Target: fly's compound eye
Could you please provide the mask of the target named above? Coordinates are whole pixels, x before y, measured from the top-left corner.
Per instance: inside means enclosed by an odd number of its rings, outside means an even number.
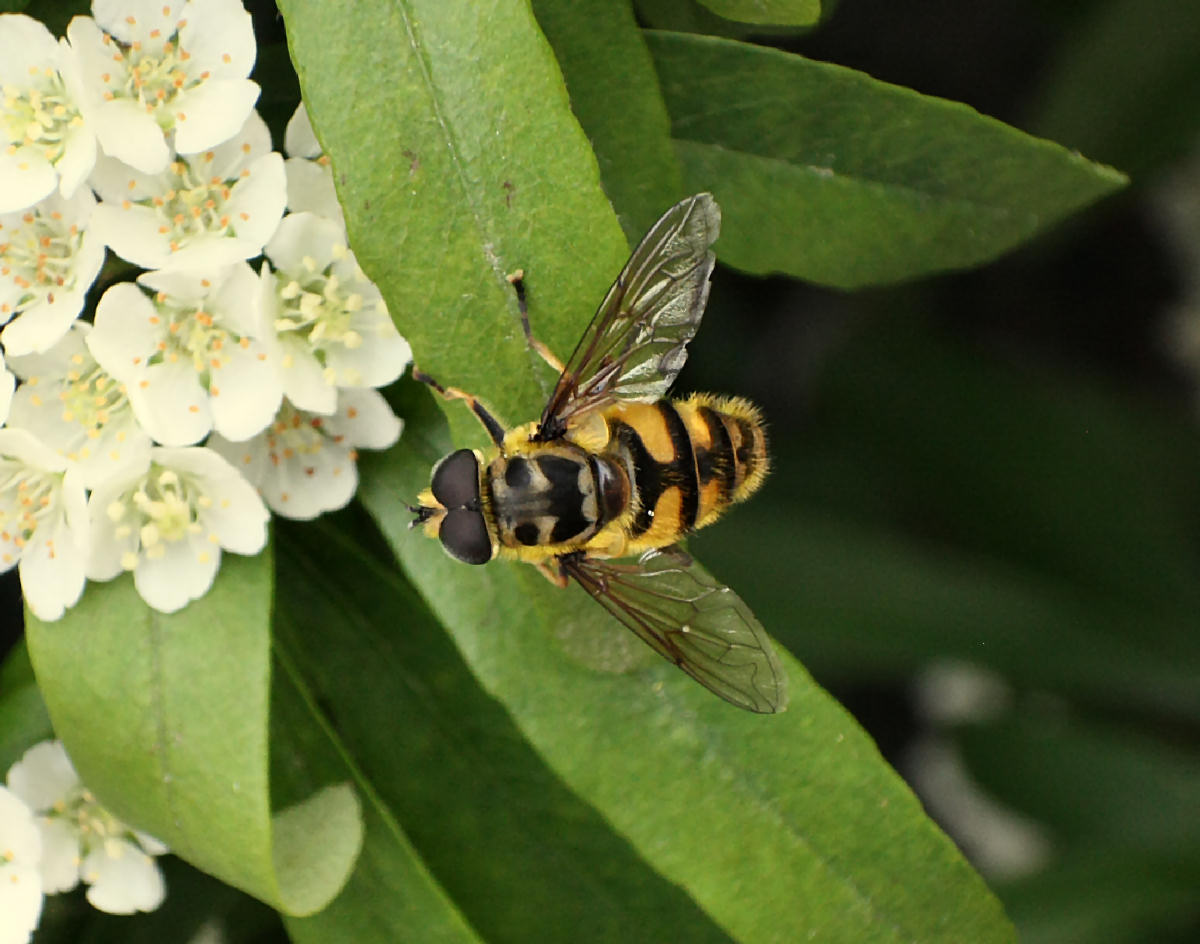
[[[431,489],[434,496],[440,504],[449,510],[469,508],[477,511],[479,507],[480,489],[478,460],[471,449],[461,449],[445,457],[434,470],[431,483]]]
[[[462,562],[470,564],[485,564],[492,558],[492,545],[482,513],[478,510],[458,508],[446,513],[441,523],[439,534],[441,542],[450,555]]]
[[[431,490],[435,498],[446,510],[439,529],[439,537],[444,547],[454,558],[469,564],[485,564],[492,558],[492,543],[480,506],[479,460],[471,449],[461,449],[449,455],[438,464],[432,475]]]

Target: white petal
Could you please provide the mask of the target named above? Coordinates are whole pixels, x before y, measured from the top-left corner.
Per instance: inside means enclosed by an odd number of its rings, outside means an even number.
[[[32,933],[39,923],[43,900],[40,876],[35,866],[10,867],[4,870],[4,880],[0,882],[0,915],[4,923],[0,923],[0,944],[27,944],[31,939]]]
[[[228,460],[210,449],[194,448],[176,450],[156,449],[156,460],[165,466],[197,476],[203,480],[206,493],[212,498],[214,504],[202,514],[201,523],[216,534],[222,547],[237,553],[250,555],[258,553],[266,543],[266,523],[269,516],[256,491]]]
[[[180,43],[189,53],[199,68],[210,69],[215,76],[239,78],[249,75],[255,62],[256,46],[250,15],[243,9],[241,0],[202,0],[189,4],[186,17],[188,23],[180,32]]]
[[[0,335],[6,351],[14,356],[46,351],[60,341],[77,318],[83,306],[87,285],[81,289],[55,292],[52,299],[31,306],[6,325]]]
[[[6,428],[0,428],[0,456],[9,456],[35,468],[51,472],[64,472],[67,468],[68,462],[52,450],[31,433],[25,430]]]
[[[326,366],[333,370],[339,384],[346,386],[365,387],[379,387],[388,385],[398,378],[411,361],[411,349],[407,341],[396,332],[390,320],[377,322],[374,332],[363,331],[363,343],[358,347],[351,349],[340,346],[332,346],[326,349]]]
[[[209,402],[215,431],[233,441],[245,440],[266,428],[278,411],[283,395],[281,378],[260,344],[251,342],[246,348],[238,348],[231,353],[227,365],[212,372],[212,394]]]
[[[80,780],[61,742],[57,741],[43,741],[26,751],[19,761],[10,768],[7,775],[7,787],[34,812],[43,812],[80,787]]]
[[[119,206],[125,198],[135,202],[163,195],[169,189],[168,174],[143,174],[114,158],[101,154],[97,159],[88,182],[104,202]]]
[[[286,204],[287,185],[282,156],[275,151],[255,159],[249,166],[249,176],[235,184],[227,208],[235,223],[234,227],[238,238],[249,242],[258,247],[254,255],[272,238],[280,224]]]
[[[10,371],[3,367],[3,358],[0,356],[0,425],[4,424],[8,419],[15,389],[15,377]]]
[[[170,158],[170,151],[164,139],[162,131],[154,117],[133,101],[126,98],[103,102],[89,110],[87,119],[93,127],[100,144],[106,154],[119,160],[145,174],[159,174],[166,168]]]
[[[254,338],[262,336],[260,315],[261,295],[258,274],[244,261],[221,271],[220,276],[214,276],[211,280],[215,290],[211,295],[213,307],[220,311],[222,323],[239,335]]]
[[[29,147],[22,147],[11,154],[0,150],[0,213],[12,212],[34,205],[54,191],[58,181],[58,173],[44,155]]]
[[[174,24],[169,20],[163,22],[161,11],[164,4],[161,0],[93,0],[92,11],[98,25],[113,36],[126,44],[143,37],[155,26],[169,28]]]
[[[161,321],[150,299],[134,283],[122,282],[108,288],[101,297],[96,309],[94,329],[86,336],[88,349],[99,365],[112,377],[131,383],[143,373],[145,361],[156,351],[158,342],[163,332]]]
[[[335,412],[337,400],[337,388],[326,380],[323,368],[304,341],[288,337],[280,340],[280,361],[284,393],[298,408],[311,412],[327,415]]]
[[[45,894],[54,894],[69,891],[77,885],[79,880],[80,850],[78,835],[63,819],[42,817],[38,820],[43,850],[40,862],[40,871]]]
[[[303,158],[289,158],[285,163],[287,187],[288,208],[294,213],[311,212],[338,223],[344,233],[344,216],[336,195],[331,168]]]
[[[135,587],[145,602],[155,609],[165,613],[175,612],[192,600],[203,596],[210,587],[219,566],[221,552],[219,546],[213,545],[207,560],[200,560],[189,540],[166,543],[163,556],[151,559],[143,553],[134,572]]]
[[[82,876],[91,886],[87,893],[87,899],[96,909],[115,914],[131,914],[138,911],[152,911],[161,904],[165,896],[165,884],[160,870],[155,860],[133,844],[120,842],[118,855],[109,855],[107,849],[111,844],[106,844],[88,855],[81,867]]]
[[[333,261],[333,246],[345,244],[345,238],[339,225],[333,221],[307,212],[291,213],[285,217],[266,246],[265,252],[276,269],[296,273],[305,271],[304,260],[310,257],[318,269],[323,269]]]
[[[19,797],[0,785],[0,942],[24,944],[38,923],[43,899],[42,883],[38,865],[43,850],[41,836],[32,811]]]
[[[224,237],[209,233],[205,233],[196,237],[164,258],[161,268],[168,269],[205,270],[227,266],[254,257],[260,253],[262,244],[254,239]]]
[[[92,217],[92,227],[96,235],[117,254],[128,261],[144,268],[164,268],[170,263],[172,255],[168,236],[159,232],[160,222],[158,216],[151,208],[134,204],[127,207],[105,201],[97,207]]]
[[[403,422],[395,416],[384,397],[376,390],[368,388],[344,388],[339,391],[337,412],[325,422],[325,427],[329,432],[343,437],[350,446],[380,450],[388,448],[396,442],[403,428]]]
[[[150,450],[112,473],[108,479],[97,484],[92,492],[87,505],[90,543],[86,572],[89,579],[108,581],[123,572],[123,555],[136,552],[138,537],[135,528],[122,539],[116,533],[122,525],[122,521],[114,521],[109,511],[117,503],[128,505],[125,497],[147,473],[150,463]]]
[[[348,447],[328,443],[316,452],[294,457],[279,464],[263,485],[263,496],[273,510],[285,517],[301,520],[308,520],[322,513],[343,507],[350,501],[357,487],[358,479],[356,464]]]
[[[271,152],[272,146],[270,132],[265,122],[256,111],[251,111],[240,130],[229,140],[212,148],[212,156],[209,170],[211,174],[225,179],[238,177],[244,169],[257,159]]]
[[[0,82],[23,85],[28,82],[30,68],[39,70],[55,62],[57,58],[57,42],[44,24],[24,14],[1,14],[0,19]]]
[[[260,94],[259,85],[247,79],[211,79],[179,96],[172,107],[186,115],[186,119],[176,124],[175,145],[180,154],[193,154],[213,147],[233,137],[244,124]]]
[[[138,842],[142,847],[145,852],[152,856],[158,856],[166,854],[170,851],[168,846],[156,838],[147,833],[135,829],[130,831],[132,831]]]
[[[74,605],[81,596],[85,581],[87,533],[79,534],[67,524],[65,517],[56,522],[48,534],[42,534],[50,525],[49,520],[43,520],[27,546],[19,564],[20,583],[26,603],[37,617],[44,621],[54,621],[61,617],[65,609]],[[82,482],[76,479],[79,500],[83,500]]]
[[[139,422],[152,438],[167,446],[183,446],[193,444],[204,438],[211,428],[212,420],[207,392],[203,389],[191,364],[182,362],[159,364],[146,369],[139,384],[129,388],[128,395]]]
[[[93,171],[98,153],[95,135],[91,128],[85,125],[70,132],[67,137],[63,153],[55,164],[55,168],[60,177],[59,186],[60,192],[64,198],[70,198]]]
[[[261,433],[243,441],[233,443],[215,432],[207,442],[207,446],[222,456],[246,478],[254,487],[259,488],[266,479],[269,471],[272,467],[266,433]]]
[[[303,100],[289,120],[285,130],[284,144],[286,153],[292,158],[316,158],[322,153],[322,149],[313,129]]]
[[[36,865],[43,852],[42,839],[31,806],[15,791],[0,785],[0,868],[6,862]]]

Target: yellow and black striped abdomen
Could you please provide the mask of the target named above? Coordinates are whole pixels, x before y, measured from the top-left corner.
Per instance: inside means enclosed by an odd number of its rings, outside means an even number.
[[[617,404],[605,412],[610,431],[609,453],[620,459],[631,473],[634,513],[627,527],[629,553],[670,544],[689,532],[714,522],[728,505],[744,500],[760,486],[769,468],[762,417],[753,405],[742,399],[696,394],[684,400]]]

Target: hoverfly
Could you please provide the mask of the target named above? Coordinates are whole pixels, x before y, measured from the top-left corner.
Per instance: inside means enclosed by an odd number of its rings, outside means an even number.
[[[682,400],[665,397],[686,359],[686,346],[698,328],[706,303],[720,221],[720,209],[709,193],[682,200],[663,215],[631,254],[565,367],[529,333],[521,275],[513,277],[529,342],[561,374],[540,419],[507,431],[474,396],[441,385],[414,367],[414,376],[448,397],[464,399],[486,428],[495,446],[487,452],[460,448],[438,463],[412,511],[428,536],[438,538],[449,555],[474,565],[497,558],[529,562],[561,588],[573,580],[654,650],[722,698],[742,708],[762,713],[784,710],[787,680],[762,626],[739,597],[700,568],[676,543],[687,534],[716,520],[728,506],[746,499],[761,485],[768,467],[764,427],[758,409],[744,399],[696,393]]]

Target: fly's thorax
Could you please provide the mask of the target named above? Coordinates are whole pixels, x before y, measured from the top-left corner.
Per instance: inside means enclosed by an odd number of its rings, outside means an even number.
[[[487,502],[500,546],[509,548],[560,547],[567,550],[580,546],[625,510],[629,499],[629,485],[623,470],[610,459],[593,453],[569,442],[524,443],[519,454],[500,455],[492,461],[487,470]]]

